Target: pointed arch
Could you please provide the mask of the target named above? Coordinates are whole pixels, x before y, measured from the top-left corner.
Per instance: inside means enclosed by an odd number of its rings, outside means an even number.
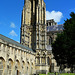
[[[11,75],[12,73],[13,64],[13,60],[11,59],[8,60],[9,64],[8,71],[8,75]]]
[[[19,60],[16,60],[16,74],[19,75],[21,73],[20,68],[21,68]]]
[[[48,56],[47,60],[48,64],[50,67],[49,68],[49,72],[51,72],[51,58]]]
[[[22,63],[23,74],[25,74],[26,69],[25,64],[25,62],[23,60]]]
[[[5,62],[4,58],[0,57],[0,75],[3,75],[3,71],[5,67]]]

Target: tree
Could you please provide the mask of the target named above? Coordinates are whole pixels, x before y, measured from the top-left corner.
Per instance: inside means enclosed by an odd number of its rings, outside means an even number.
[[[63,33],[57,35],[56,41],[52,44],[53,50],[52,51],[54,55],[54,57],[59,65],[63,65],[66,66],[66,65],[72,69],[73,70],[75,63],[75,13],[71,12],[73,13],[70,14],[71,18],[66,20],[64,24],[64,28]]]

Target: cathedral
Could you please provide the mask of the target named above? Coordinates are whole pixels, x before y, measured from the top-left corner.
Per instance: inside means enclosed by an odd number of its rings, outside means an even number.
[[[63,30],[63,25],[61,25],[57,27],[57,23],[56,22],[55,23],[53,19],[51,20],[46,21],[46,6],[43,0],[25,0],[24,2],[24,6],[22,12],[22,19],[21,26],[20,30],[21,28],[20,37],[20,43],[17,42],[11,39],[0,34],[0,75],[27,75],[36,74],[40,74],[44,73],[45,74],[49,72],[59,72],[59,65],[58,67],[56,61],[53,57],[51,43],[55,40],[56,36],[57,33],[61,33]],[[52,27],[50,26],[54,26],[53,30],[56,26],[57,28],[57,29],[53,31],[52,32]]]

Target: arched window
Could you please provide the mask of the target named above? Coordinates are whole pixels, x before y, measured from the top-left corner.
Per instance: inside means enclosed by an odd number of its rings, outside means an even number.
[[[9,68],[8,75],[11,75],[12,74],[12,70],[13,62],[10,58],[9,60]]]
[[[32,75],[33,71],[33,68],[34,66],[32,61],[31,73]]]
[[[50,63],[50,58],[48,56],[47,61],[48,59],[48,65],[50,65],[51,61]]]
[[[40,58],[39,57],[35,58],[37,59],[37,64],[40,64]]]
[[[27,67],[28,71],[27,69],[28,75],[30,72],[30,66],[31,68],[29,61],[27,62],[28,64],[28,69]]]
[[[21,66],[20,68],[20,63],[17,59],[16,61],[16,75],[20,75],[20,70]]]
[[[27,65],[27,72],[26,70],[27,75],[28,75],[28,71],[29,69]]]
[[[23,65],[22,64],[23,74],[25,73],[25,63],[26,62],[22,61]]]
[[[5,65],[4,61],[1,57],[0,59],[0,75],[4,74],[3,73],[3,70]]]
[[[42,57],[42,64],[45,64],[46,62],[46,61],[45,57]]]

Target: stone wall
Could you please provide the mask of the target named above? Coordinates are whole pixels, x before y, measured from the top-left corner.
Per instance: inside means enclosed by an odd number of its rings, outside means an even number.
[[[0,75],[23,75],[27,74],[28,75],[36,73],[35,72],[35,53],[31,51],[25,49],[17,46],[13,44],[7,42],[1,39],[0,40]]]
[[[50,72],[51,69],[50,65],[51,67],[51,52],[49,52],[46,50],[36,50],[36,61],[35,66],[36,64],[35,69],[36,67],[36,73],[40,74],[41,73],[45,73],[46,75],[46,72]]]

